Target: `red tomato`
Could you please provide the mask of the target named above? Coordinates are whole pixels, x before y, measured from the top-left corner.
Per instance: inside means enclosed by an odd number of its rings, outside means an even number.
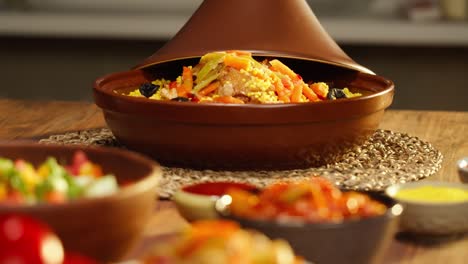
[[[73,175],[79,175],[79,171],[82,165],[88,162],[88,159],[86,155],[83,151],[76,151],[74,154],[71,165],[69,166],[68,166],[67,170]]]
[[[38,221],[26,216],[12,215],[0,215],[0,263],[31,264],[49,264],[62,263],[64,258],[64,252],[62,244],[58,237],[54,234],[48,226]]]
[[[96,264],[99,263],[89,258],[79,254],[71,252],[66,252],[65,257],[65,258],[62,264]]]

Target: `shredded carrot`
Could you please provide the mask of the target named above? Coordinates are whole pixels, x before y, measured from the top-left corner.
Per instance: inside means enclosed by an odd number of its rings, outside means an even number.
[[[290,102],[290,98],[287,96],[284,85],[283,84],[279,78],[276,78],[275,82],[274,80],[275,92],[277,93],[278,97],[279,100],[285,102],[285,103]]]
[[[328,85],[326,83],[322,82],[317,82],[319,83],[314,83],[310,85],[310,87],[320,98],[325,99],[327,96],[329,89]]]
[[[283,85],[286,89],[291,90],[293,90],[291,89],[295,86],[294,85],[291,80],[287,77],[285,77],[281,79]]]
[[[301,102],[301,99],[303,90],[303,86],[301,85],[295,85],[292,91],[291,98],[290,98],[293,103]]]
[[[300,79],[298,75],[287,66],[280,61],[276,59],[270,61],[271,68],[275,71],[277,71],[291,78],[291,80],[295,81]]]
[[[213,82],[204,88],[199,92],[198,91],[198,95],[203,96],[205,96],[216,90],[220,85],[220,83],[218,82]]]
[[[224,64],[227,66],[229,66],[239,70],[243,69],[245,70],[249,67],[250,61],[248,58],[243,57],[235,56],[229,54],[224,57]]]
[[[187,93],[187,92],[182,85],[177,85],[175,88],[177,92],[177,95],[181,97],[186,97]]]
[[[231,96],[219,96],[221,97],[217,97],[213,100],[216,102],[237,104],[244,104],[244,101],[241,100]]]
[[[189,67],[184,66],[183,68],[182,79],[182,85],[181,85],[185,91],[187,93],[191,92],[193,87],[193,76],[192,69]]]
[[[320,101],[319,97],[317,95],[309,86],[305,85],[303,85],[303,89],[302,91],[305,96],[310,100],[308,101],[315,102]]]

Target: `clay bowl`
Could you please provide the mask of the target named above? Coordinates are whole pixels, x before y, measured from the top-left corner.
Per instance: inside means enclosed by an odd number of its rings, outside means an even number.
[[[457,161],[457,168],[460,180],[462,181],[460,182],[467,183],[468,185],[468,157],[465,157]]]
[[[35,165],[42,163],[49,156],[56,157],[59,162],[69,162],[75,151],[83,150],[92,161],[102,166],[104,173],[113,173],[119,182],[131,182],[131,184],[124,186],[116,194],[93,198],[83,198],[75,201],[62,204],[19,205],[0,205],[0,214],[25,214],[46,222],[57,234],[64,244],[65,250],[80,253],[96,259],[103,263],[118,260],[126,255],[140,237],[154,209],[157,198],[157,187],[161,172],[159,165],[147,158],[135,153],[111,148],[88,148],[76,146],[48,145],[20,142],[22,143],[0,143],[0,156],[12,159],[21,158],[31,162]]]
[[[147,68],[110,74],[96,80],[94,87],[94,102],[102,109],[108,126],[119,141],[129,148],[149,155],[164,165],[197,168],[241,170],[250,169],[264,169],[268,170],[302,168],[317,166],[336,161],[343,152],[363,143],[377,129],[386,108],[392,103],[394,91],[393,83],[382,77],[360,72],[335,65],[307,59],[282,56],[275,56],[306,80],[333,82],[334,87],[347,87],[365,94],[358,98],[312,103],[247,105],[206,104],[166,101],[160,101],[124,96],[142,83],[159,78],[171,79],[180,74],[183,65],[194,65],[198,63],[199,57],[179,59],[154,64]],[[253,56],[260,60],[266,57],[260,56]]]
[[[314,223],[286,222],[262,220],[253,220],[234,216],[229,213],[230,196],[226,195],[217,200],[216,209],[221,217],[239,222],[242,227],[258,230],[273,239],[278,238],[283,238],[289,242],[297,254],[314,263],[326,264],[345,263],[351,264],[380,263],[384,252],[398,230],[399,217],[403,210],[401,205],[400,205],[390,198],[378,193],[367,193],[374,199],[384,203],[388,209],[384,215],[362,219],[354,220],[346,220],[340,223]]]

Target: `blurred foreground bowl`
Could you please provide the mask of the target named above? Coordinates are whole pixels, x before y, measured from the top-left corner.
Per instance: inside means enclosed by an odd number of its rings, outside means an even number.
[[[154,209],[157,198],[157,188],[161,172],[159,165],[147,158],[135,153],[111,148],[96,148],[61,145],[49,145],[21,142],[0,143],[0,157],[12,159],[23,159],[37,165],[45,161],[48,156],[56,157],[59,162],[70,162],[75,152],[79,150],[84,151],[91,161],[101,166],[104,173],[113,173],[119,182],[132,182],[120,188],[118,192],[105,196],[93,198],[84,198],[61,204],[15,205],[0,205],[0,214],[25,214],[45,222],[54,230],[62,241],[67,251],[76,252],[92,257],[102,262],[116,261],[124,257],[139,239]]]
[[[382,195],[376,194],[371,194],[371,197],[383,203],[387,206],[387,210],[385,214],[379,216],[354,220],[345,220],[340,223],[300,223],[254,220],[244,218],[240,218],[229,214],[229,198],[225,199],[228,195],[221,197],[216,204],[216,208],[222,217],[237,221],[245,228],[251,228],[262,232],[271,238],[283,238],[289,242],[297,254],[304,257],[310,262],[323,264],[346,263],[351,264],[378,263],[383,253],[393,238],[397,231],[399,217],[402,212],[402,207],[391,199]]]

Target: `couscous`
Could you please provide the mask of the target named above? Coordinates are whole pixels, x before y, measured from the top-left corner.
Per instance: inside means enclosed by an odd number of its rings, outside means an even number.
[[[239,51],[213,52],[202,56],[198,64],[194,66],[183,66],[182,74],[174,80],[159,79],[143,84],[138,88],[128,94],[129,96],[142,97],[159,100],[189,101],[203,103],[208,102],[245,104],[243,103],[252,103],[262,104],[269,103],[291,103],[314,102],[359,96],[362,94],[350,92],[347,88],[331,88],[324,82],[306,83],[301,76],[277,59],[270,60],[256,61],[249,52]]]

